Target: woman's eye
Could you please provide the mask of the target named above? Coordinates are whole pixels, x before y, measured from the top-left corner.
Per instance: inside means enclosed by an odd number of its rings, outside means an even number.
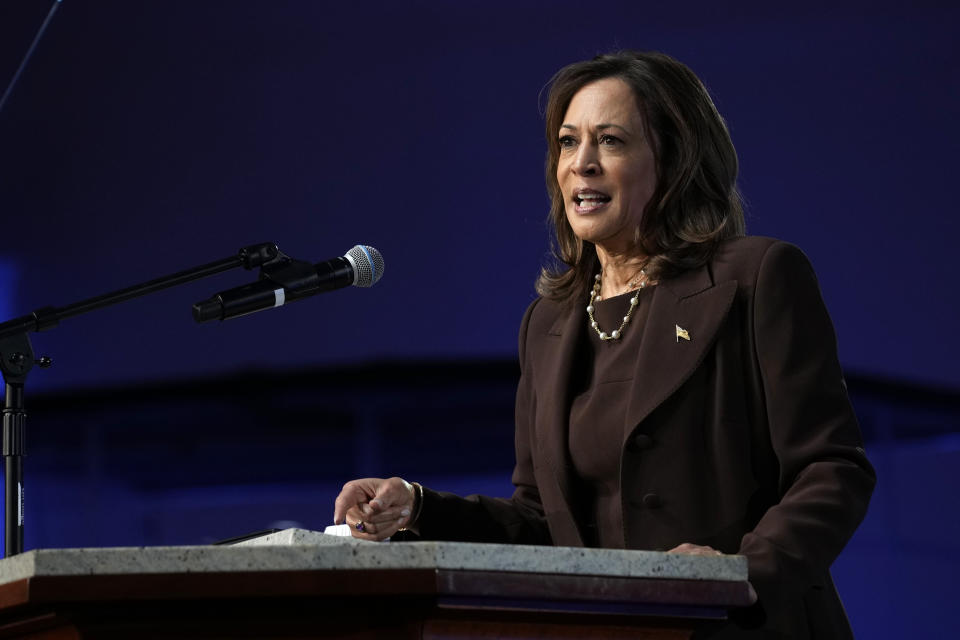
[[[620,143],[620,140],[614,136],[607,134],[605,134],[599,137],[599,143],[603,145],[614,145]]]
[[[561,149],[570,148],[574,147],[576,143],[575,139],[571,136],[563,136],[559,138],[559,145]]]

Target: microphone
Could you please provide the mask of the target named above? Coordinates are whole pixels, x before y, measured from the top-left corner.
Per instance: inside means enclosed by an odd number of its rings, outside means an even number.
[[[384,271],[384,261],[379,251],[371,246],[356,245],[343,256],[315,264],[292,259],[281,253],[275,258],[261,267],[260,279],[254,283],[223,291],[206,300],[193,305],[192,310],[195,321],[200,323],[215,319],[224,320],[245,315],[324,292],[350,286],[369,287],[379,281]]]

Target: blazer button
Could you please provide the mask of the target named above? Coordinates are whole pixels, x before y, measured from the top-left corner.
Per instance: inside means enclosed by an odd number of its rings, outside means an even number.
[[[662,507],[662,500],[659,495],[654,493],[650,493],[643,496],[642,501],[643,505],[648,508],[652,509],[656,509]]]
[[[653,438],[643,433],[639,433],[632,437],[629,443],[629,448],[634,451],[638,451],[650,449],[654,443]]]

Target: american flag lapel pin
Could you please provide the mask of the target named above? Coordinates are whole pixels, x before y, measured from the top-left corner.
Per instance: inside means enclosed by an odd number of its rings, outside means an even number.
[[[679,342],[681,338],[687,341],[691,341],[690,340],[689,332],[678,325],[675,325],[676,331],[676,341]]]

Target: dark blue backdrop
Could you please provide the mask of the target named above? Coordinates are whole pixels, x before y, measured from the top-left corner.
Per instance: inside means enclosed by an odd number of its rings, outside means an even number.
[[[386,258],[386,278],[372,291],[348,290],[221,326],[192,326],[190,303],[251,278],[234,273],[76,320],[34,341],[38,349],[57,357],[58,367],[34,378],[32,385],[61,387],[219,371],[251,363],[291,364],[392,358],[512,355],[516,328],[547,246],[542,165],[545,152],[538,96],[553,72],[563,64],[617,47],[663,49],[689,64],[706,81],[728,121],[742,161],[742,188],[749,202],[749,231],[791,240],[811,254],[837,326],[842,360],[848,369],[957,388],[960,345],[949,248],[960,233],[952,191],[960,107],[955,29],[960,9],[929,1],[898,9],[869,4],[671,3],[476,2],[342,3],[298,2],[66,0],[0,119],[0,256],[7,271],[2,308],[18,314],[46,304],[59,305],[228,255],[244,244],[274,239],[290,255],[315,261],[339,255],[358,241],[379,247]],[[7,0],[0,5],[0,80],[8,79],[50,4],[44,0]]]
[[[960,233],[953,186],[960,143],[957,27],[960,11],[955,2],[872,3],[689,3],[492,1],[323,3],[287,0],[65,0],[0,117],[0,319],[77,300],[233,254],[242,245],[272,239],[294,257],[317,261],[339,255],[355,243],[376,245],[386,257],[386,276],[373,290],[345,290],[219,325],[194,325],[190,304],[253,277],[235,272],[74,319],[32,339],[38,352],[53,356],[55,367],[31,373],[30,389],[68,394],[77,389],[223,375],[252,368],[284,370],[389,361],[512,358],[518,324],[547,248],[541,92],[554,70],[569,62],[615,48],[662,49],[690,65],[709,86],[739,148],[750,233],[777,236],[799,244],[813,260],[838,331],[841,360],[849,373],[958,392],[960,343],[952,246]],[[953,505],[960,451],[956,414],[911,406],[909,411],[879,401],[857,406],[873,433],[869,448],[881,476],[868,521],[837,565],[838,579],[856,628],[870,637],[901,637],[923,620],[930,634],[946,624],[960,525]],[[34,505],[68,502],[58,511],[36,507],[33,545],[131,543],[116,533],[132,513],[149,512],[147,542],[176,538],[167,528],[186,512],[218,520],[230,504],[273,505],[290,487],[169,488],[164,498],[112,483],[100,462],[110,448],[97,438],[112,427],[95,417],[74,443],[84,453],[89,490],[53,474],[33,491]],[[50,6],[50,0],[3,0],[0,4],[0,85],[5,87]],[[437,477],[449,489],[509,491],[504,471],[491,478]],[[100,537],[69,529],[105,510],[116,527]],[[328,509],[327,486],[299,490]],[[133,409],[123,420],[145,419]]]

